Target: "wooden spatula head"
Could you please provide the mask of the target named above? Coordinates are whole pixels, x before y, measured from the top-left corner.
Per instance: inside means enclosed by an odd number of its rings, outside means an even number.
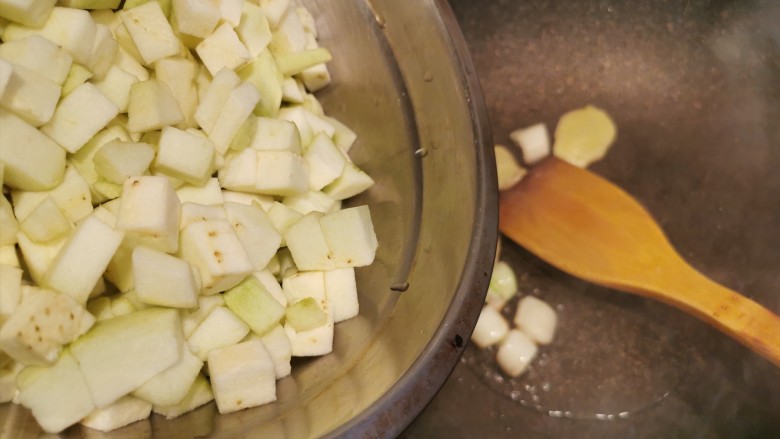
[[[650,276],[659,276],[666,265],[666,259],[677,256],[662,231],[644,208],[626,192],[599,176],[555,158],[551,157],[534,167],[519,184],[500,194],[499,225],[502,233],[543,259],[576,276],[597,283],[611,286],[629,283]]]

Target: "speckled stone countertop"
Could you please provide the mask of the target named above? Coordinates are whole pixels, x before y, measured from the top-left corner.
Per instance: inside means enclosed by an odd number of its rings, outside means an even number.
[[[508,144],[510,130],[543,121],[552,132],[561,113],[590,103],[607,110],[618,124],[618,140],[606,158],[591,168],[634,194],[652,212],[682,255],[701,272],[780,313],[780,2],[707,0],[597,1],[557,0],[450,0],[465,36],[482,86],[496,142]],[[659,303],[590,285],[558,271],[505,240],[501,258],[510,262],[519,274],[521,295],[535,294],[557,307],[560,323],[554,344],[543,348],[526,376],[510,381],[497,374],[489,353],[470,348],[436,398],[401,437],[493,438],[508,437],[549,438],[780,438],[780,370],[699,321]]]

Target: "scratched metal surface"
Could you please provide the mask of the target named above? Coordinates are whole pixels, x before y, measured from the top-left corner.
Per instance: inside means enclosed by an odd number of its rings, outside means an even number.
[[[220,416],[213,402],[170,422],[157,415],[106,434],[79,425],[51,437],[170,438],[214,437],[233,438],[395,437],[419,413],[456,365],[478,316],[489,278],[497,234],[497,202],[495,169],[484,110],[469,63],[462,63],[466,46],[449,30],[458,28],[452,15],[441,8],[445,0],[422,2],[406,0],[407,7],[398,8],[396,0],[302,0],[316,18],[320,44],[330,49],[336,62],[328,66],[334,82],[317,95],[324,108],[356,132],[358,138],[349,156],[376,181],[372,188],[347,203],[369,204],[379,245],[373,265],[356,270],[360,301],[360,315],[336,326],[333,354],[314,358],[295,358],[292,374],[278,381],[276,402]],[[28,410],[18,405],[0,404],[0,439],[22,439],[44,437]]]
[[[562,112],[590,103],[606,109],[618,123],[618,140],[606,159],[591,168],[627,189],[651,210],[682,254],[703,273],[780,313],[780,23],[780,3],[771,1],[657,0],[647,1],[507,0],[450,0],[470,48],[485,97],[496,143],[507,143],[510,130],[542,121],[552,130]],[[502,257],[514,266],[521,277],[521,294],[536,294],[558,307],[560,324],[556,341],[543,351],[527,375],[518,380],[500,382],[488,354],[469,347],[463,360],[433,402],[403,434],[404,438],[538,437],[597,438],[780,438],[780,371],[706,325],[664,305],[577,281],[506,241]]]

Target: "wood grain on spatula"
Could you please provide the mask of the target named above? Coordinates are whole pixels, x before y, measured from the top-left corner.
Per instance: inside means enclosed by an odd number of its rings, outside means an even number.
[[[544,260],[564,271],[593,283],[663,301],[707,322],[780,367],[780,317],[752,300],[714,282],[694,269],[677,253],[650,214],[629,194],[597,175],[550,156],[532,169],[521,182],[500,195],[499,210],[499,226],[502,233]]]

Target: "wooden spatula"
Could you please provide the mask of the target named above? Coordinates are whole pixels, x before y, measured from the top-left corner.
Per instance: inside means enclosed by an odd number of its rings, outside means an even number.
[[[566,272],[593,283],[663,301],[701,319],[719,329],[780,367],[780,318],[759,304],[709,279],[694,269],[676,252],[650,214],[634,199],[621,189],[599,176],[550,156],[533,168],[520,183],[500,194],[499,223],[501,232],[542,259]]]

